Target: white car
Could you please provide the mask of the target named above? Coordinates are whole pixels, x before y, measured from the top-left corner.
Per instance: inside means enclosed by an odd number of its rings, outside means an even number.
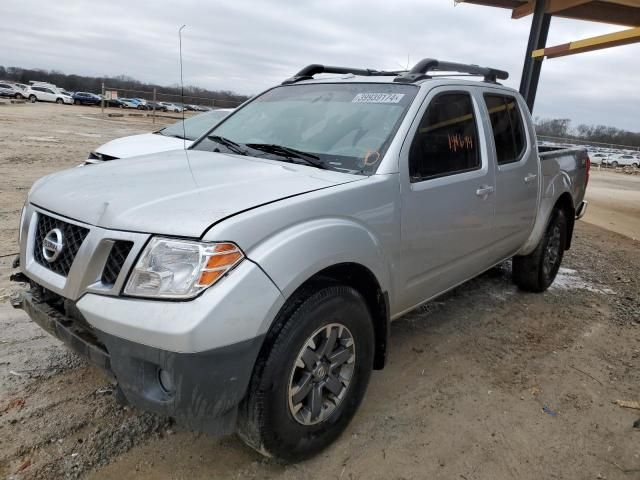
[[[615,168],[619,166],[632,166],[637,168],[640,164],[640,157],[634,155],[628,154],[620,154],[616,155],[613,155],[609,157],[605,163]]]
[[[89,154],[86,164],[100,163],[100,162],[179,149],[191,146],[197,139],[227,116],[235,109],[218,109],[186,119],[184,123],[180,121],[155,132],[124,137],[108,142]]]
[[[44,86],[36,86],[38,85],[29,87],[26,93],[28,98],[31,103],[35,103],[36,101],[53,102],[60,104],[73,104],[73,98],[54,87]]]
[[[599,152],[595,153],[589,152],[589,157],[592,164],[598,165],[602,164],[606,164],[607,159],[611,156],[607,153]]]
[[[181,113],[184,109],[172,103],[168,102],[158,102],[162,105],[166,107],[168,112],[176,112]]]
[[[26,98],[25,93],[18,85],[12,83],[6,82],[0,82],[0,96],[13,97],[11,98],[21,99]]]

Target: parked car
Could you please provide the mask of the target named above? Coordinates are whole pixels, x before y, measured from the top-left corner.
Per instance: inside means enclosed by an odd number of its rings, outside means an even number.
[[[125,98],[120,98],[118,99],[122,104],[124,109],[125,108],[130,108],[137,109],[139,105],[139,101],[138,103],[135,99]]]
[[[147,101],[145,107],[149,110],[157,110],[165,112],[168,110],[166,106],[159,102]]]
[[[117,99],[114,98],[110,99],[106,99],[104,100],[106,108],[107,107],[126,108],[126,106],[124,102],[120,99]]]
[[[82,104],[83,105],[99,105],[102,100],[100,96],[92,93],[86,92],[77,92],[72,95],[73,101],[74,99],[74,104],[78,105]]]
[[[614,168],[621,166],[632,166],[637,168],[640,164],[640,158],[637,156],[629,154],[615,154],[617,155],[612,155],[606,160],[606,164]]]
[[[147,104],[148,103],[147,100],[140,98],[133,98],[129,100],[131,100],[137,103],[137,109],[142,110],[146,110],[148,109]]]
[[[171,112],[175,112],[179,113],[183,111],[184,109],[173,103],[167,102],[159,102],[166,107],[167,111]]]
[[[36,101],[53,102],[60,104],[73,104],[73,98],[70,96],[63,93],[55,87],[33,85],[26,91],[29,101],[34,104]]]
[[[553,281],[572,239],[574,221],[584,214],[589,161],[585,150],[548,147],[538,154],[534,126],[526,104],[518,92],[497,83],[509,76],[500,70],[424,59],[405,74],[311,65],[287,81],[253,98],[184,151],[172,151],[56,173],[34,183],[20,220],[20,279],[31,282],[11,303],[27,312],[34,321],[106,370],[117,380],[118,397],[139,408],[170,416],[189,427],[221,434],[238,430],[243,440],[260,453],[293,461],[308,457],[334,441],[348,425],[365,394],[373,369],[382,369],[388,354],[390,321],[510,258],[515,282],[523,291],[544,292]],[[481,83],[430,75],[433,70],[485,76]],[[313,78],[320,73],[341,74],[327,78]]]
[[[7,82],[0,82],[0,96],[13,98],[20,99],[26,98],[25,93],[20,87],[15,84]]]
[[[232,112],[234,109],[219,109],[214,111],[203,113],[184,120],[184,129],[182,120],[155,132],[124,137],[107,142],[89,154],[86,164],[100,163],[106,161],[155,153],[188,147],[192,145],[194,141]]]
[[[598,165],[602,164],[606,164],[606,160],[611,156],[607,153],[597,152],[589,152],[589,157],[592,163]]]

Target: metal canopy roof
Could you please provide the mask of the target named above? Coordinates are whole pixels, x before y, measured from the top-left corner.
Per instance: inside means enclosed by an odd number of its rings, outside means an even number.
[[[545,13],[559,17],[607,23],[633,27],[640,26],[640,0],[546,0]],[[534,12],[535,0],[457,0],[460,2],[511,9],[513,18],[521,18]]]

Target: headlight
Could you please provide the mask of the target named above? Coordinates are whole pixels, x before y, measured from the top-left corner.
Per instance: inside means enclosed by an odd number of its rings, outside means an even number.
[[[243,254],[234,243],[211,243],[155,237],[148,244],[142,253],[130,276],[124,292],[127,295],[143,297],[185,299],[192,298],[215,283],[244,258]]]

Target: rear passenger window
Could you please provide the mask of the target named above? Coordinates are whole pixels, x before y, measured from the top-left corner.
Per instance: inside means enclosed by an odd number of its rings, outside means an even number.
[[[484,96],[491,122],[498,164],[506,164],[515,162],[520,159],[526,148],[526,139],[522,120],[515,97],[492,94],[485,94]]]
[[[409,171],[412,182],[418,182],[426,179],[468,171],[480,168],[480,158],[478,150],[478,138],[475,115],[471,98],[468,93],[457,92],[438,95],[432,100],[421,121],[411,146],[409,157]]]

